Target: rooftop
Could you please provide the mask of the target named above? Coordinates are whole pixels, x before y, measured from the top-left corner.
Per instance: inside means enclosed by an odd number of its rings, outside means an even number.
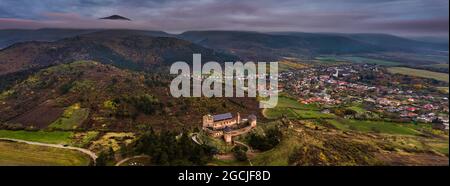
[[[214,122],[224,120],[231,119],[233,118],[231,113],[225,113],[223,114],[213,115],[213,118]]]

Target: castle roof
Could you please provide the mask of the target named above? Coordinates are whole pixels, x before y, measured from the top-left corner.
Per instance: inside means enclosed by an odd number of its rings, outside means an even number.
[[[224,120],[231,119],[233,118],[231,113],[225,113],[223,114],[213,115],[213,118],[214,122]]]

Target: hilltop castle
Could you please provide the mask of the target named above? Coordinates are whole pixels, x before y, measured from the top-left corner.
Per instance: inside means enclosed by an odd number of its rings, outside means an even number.
[[[227,143],[232,143],[232,137],[237,136],[244,134],[248,132],[252,129],[256,127],[257,123],[255,115],[250,115],[245,119],[241,119],[240,114],[238,112],[234,118],[231,113],[224,113],[226,114],[212,115],[208,114],[208,115],[203,116],[203,130],[207,132],[211,136],[217,138],[223,137]]]

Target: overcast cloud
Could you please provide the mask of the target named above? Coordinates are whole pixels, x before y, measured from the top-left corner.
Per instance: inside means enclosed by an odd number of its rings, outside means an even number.
[[[112,0],[0,0],[0,29],[11,28],[46,28],[50,27],[71,28],[120,28],[158,30],[173,32],[180,32],[188,30],[248,30],[265,32],[272,31],[330,32],[340,32],[355,33],[368,32],[387,33],[399,35],[407,35],[448,37],[449,27],[449,0],[287,0],[283,1],[271,0],[143,0],[130,0],[126,1]],[[116,14],[131,18],[132,22],[122,21],[98,20],[98,18],[112,15]]]

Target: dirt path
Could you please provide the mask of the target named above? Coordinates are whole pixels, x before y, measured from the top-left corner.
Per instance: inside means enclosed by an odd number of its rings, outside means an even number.
[[[146,158],[150,156],[147,155],[136,155],[138,156],[134,156],[126,158],[116,163],[115,166],[119,166],[125,162],[131,159],[138,158]]]
[[[24,140],[8,138],[0,138],[0,140],[16,142],[28,144],[33,145],[43,146],[50,147],[66,149],[75,150],[83,153],[88,155],[93,161],[94,166],[96,163],[97,155],[93,152],[87,149],[75,147],[70,146],[66,146],[59,144],[53,144],[37,142],[28,141]]]
[[[247,150],[246,154],[248,158],[247,158],[250,165],[250,166],[254,166],[253,165],[250,159],[252,158],[249,158],[254,156],[254,152],[252,148],[248,145],[242,142],[238,141],[235,140],[234,143],[245,146],[248,150]]]
[[[203,143],[204,142],[199,142],[198,135],[198,133],[193,133],[191,137],[192,140],[199,145],[202,145]]]

